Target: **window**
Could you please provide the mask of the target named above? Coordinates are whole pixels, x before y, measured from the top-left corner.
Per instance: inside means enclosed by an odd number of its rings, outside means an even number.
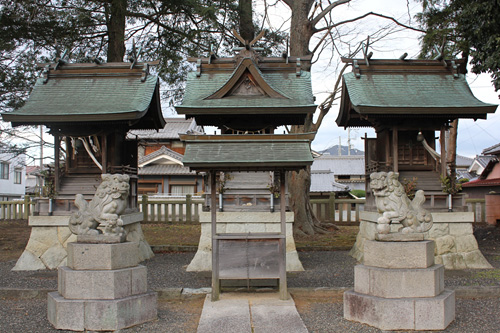
[[[14,183],[17,184],[21,184],[22,182],[22,169],[16,168],[14,174]]]
[[[0,179],[9,179],[9,164],[5,162],[0,162]]]
[[[188,186],[184,185],[172,185],[170,188],[170,194],[173,196],[183,196],[187,194],[193,194],[195,189],[195,187],[191,185]]]

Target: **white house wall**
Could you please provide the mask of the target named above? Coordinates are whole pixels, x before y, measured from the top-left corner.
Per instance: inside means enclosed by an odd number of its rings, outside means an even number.
[[[25,193],[25,178],[26,173],[25,160],[25,155],[20,155],[16,157],[11,154],[4,153],[0,153],[0,162],[5,162],[9,164],[9,170],[8,179],[0,179],[0,200],[10,200],[16,198],[21,198]],[[15,170],[21,170],[20,184],[15,184]]]

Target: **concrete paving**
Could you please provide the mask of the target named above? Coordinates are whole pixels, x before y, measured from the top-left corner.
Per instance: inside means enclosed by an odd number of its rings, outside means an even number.
[[[272,292],[260,293],[246,293],[231,292],[227,293],[221,293],[219,301],[212,302],[210,293],[206,296],[197,332],[202,333],[217,332],[221,333],[246,332],[265,333],[263,332],[284,333],[307,333],[308,331],[299,314],[291,297],[287,300],[279,300],[279,293]]]

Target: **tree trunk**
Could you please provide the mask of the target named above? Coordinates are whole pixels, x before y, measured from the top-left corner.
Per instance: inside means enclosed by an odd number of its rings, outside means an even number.
[[[125,54],[125,30],[126,20],[127,0],[111,0],[108,7],[106,7],[107,17],[108,43],[107,58],[107,62],[122,62]]]
[[[314,32],[313,27],[308,17],[309,12],[314,1],[312,0],[293,0],[290,7],[292,11],[290,33],[290,55],[299,57],[304,56],[311,55],[311,51],[309,49],[309,44]],[[310,71],[310,64],[302,68],[307,71]]]
[[[253,21],[252,0],[239,0],[238,8],[239,16],[239,27],[240,31],[239,32],[241,37],[248,43],[249,43],[254,39],[255,35]]]

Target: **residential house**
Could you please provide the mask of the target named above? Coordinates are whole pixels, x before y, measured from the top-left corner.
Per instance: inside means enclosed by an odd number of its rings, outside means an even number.
[[[463,191],[468,194],[470,198],[484,198],[486,194],[493,192],[500,193],[500,165],[499,161],[500,157],[500,143],[483,150],[481,155],[476,157],[469,170],[478,174],[478,178],[463,184]]]
[[[21,199],[25,194],[25,173],[26,175],[25,159],[25,155],[16,155],[9,153],[0,153],[0,201],[7,201],[15,199]]]
[[[361,190],[365,190],[365,159],[364,155],[331,155],[326,153],[314,159],[311,169],[312,173],[312,178],[316,177],[325,177],[326,171],[329,171],[334,177],[333,181],[338,184],[333,185],[337,190],[341,190],[343,186],[348,186],[350,190],[358,189]],[[320,179],[318,179],[315,183],[320,181]]]
[[[179,140],[179,133],[203,133],[203,128],[197,125],[194,119],[174,118],[165,118],[166,126],[158,131],[152,130],[130,130],[127,136],[128,141],[138,139],[138,154],[139,158],[138,165],[138,194],[151,194],[171,196],[183,196],[187,194],[197,194],[203,192],[204,186],[204,179],[203,175],[189,170],[189,168],[183,166],[182,160],[185,149],[185,142]]]

